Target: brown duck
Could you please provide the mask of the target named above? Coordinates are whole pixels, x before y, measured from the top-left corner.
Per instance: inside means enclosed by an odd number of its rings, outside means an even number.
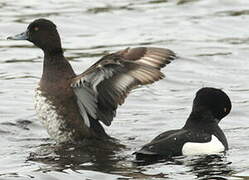
[[[175,58],[175,54],[170,50],[162,48],[146,47],[130,48],[107,55],[103,57],[80,75],[76,75],[71,66],[68,60],[64,57],[59,34],[54,23],[46,19],[37,19],[30,24],[25,32],[8,38],[14,40],[27,40],[43,50],[44,54],[43,73],[38,87],[35,94],[35,108],[43,124],[46,128],[50,136],[58,143],[72,142],[76,142],[91,138],[100,139],[107,139],[111,138],[105,132],[100,122],[109,126],[115,116],[118,105],[123,104],[126,97],[130,91],[140,85],[150,84],[163,78],[164,76],[160,70],[164,66],[169,63]]]

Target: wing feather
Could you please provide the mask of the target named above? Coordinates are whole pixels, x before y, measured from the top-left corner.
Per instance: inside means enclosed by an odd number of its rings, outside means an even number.
[[[174,52],[168,49],[151,47],[140,47],[136,48],[128,48],[124,50],[120,51],[119,50],[116,54],[120,55],[126,59],[136,61],[139,63],[149,65],[155,68],[160,69],[168,64],[173,60],[177,57],[176,56]]]
[[[116,114],[116,110],[119,105],[123,104],[125,99],[131,90],[140,85],[150,84],[165,77],[160,71],[160,68],[163,67],[171,61],[175,55],[173,52],[167,49],[159,48],[146,48],[143,47],[139,48],[130,48],[111,54],[107,55],[102,58],[83,73],[74,78],[71,85],[76,95],[80,112],[87,125],[89,123],[89,119],[101,120],[104,124],[109,126]]]

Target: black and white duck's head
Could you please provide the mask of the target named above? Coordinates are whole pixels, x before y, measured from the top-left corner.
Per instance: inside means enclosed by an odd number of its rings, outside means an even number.
[[[230,99],[226,93],[219,89],[209,87],[205,87],[197,91],[196,96],[193,102],[193,106],[192,111],[197,111],[200,109],[204,109],[205,111],[209,111],[212,113],[213,117],[219,120],[220,120],[230,113],[232,105]]]

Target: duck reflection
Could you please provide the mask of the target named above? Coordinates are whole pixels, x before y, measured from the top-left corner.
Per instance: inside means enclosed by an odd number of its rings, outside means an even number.
[[[186,157],[180,156],[168,159],[164,159],[147,161],[135,161],[132,166],[130,163],[130,155],[124,155],[127,150],[125,146],[116,142],[111,143],[109,142],[92,141],[88,144],[72,145],[67,145],[45,144],[39,147],[35,153],[31,153],[27,161],[35,161],[44,164],[38,171],[46,172],[53,171],[62,171],[69,169],[76,171],[79,170],[88,170],[97,171],[105,173],[112,173],[131,177],[148,178],[143,172],[148,164],[150,168],[156,163],[160,163],[162,166],[173,165],[181,165],[189,168],[189,170],[185,173],[195,175],[197,179],[217,179],[222,180],[229,176],[229,174],[233,174],[233,170],[230,166],[231,162],[228,162],[226,157],[224,154],[212,155],[192,156]],[[149,178],[164,177],[167,177],[168,172],[162,172],[156,175],[149,175]]]
[[[232,162],[228,162],[225,155],[221,154],[216,154],[218,155],[214,155],[198,156],[194,157],[188,160],[183,163],[186,166],[191,167],[191,168],[190,172],[194,173],[197,177],[197,178],[204,179],[217,179],[221,180],[222,179],[226,179],[226,176],[233,172],[232,168],[229,166],[231,163]]]
[[[190,156],[186,157],[182,156],[167,158],[162,159],[162,157],[158,159],[158,157],[154,158],[147,159],[143,161],[135,161],[134,164],[140,167],[143,166],[147,166],[151,167],[152,165],[156,163],[161,163],[163,167],[164,166],[171,165],[181,165],[187,167],[191,170],[189,170],[185,173],[187,174],[193,174],[199,179],[216,179],[220,180],[225,179],[229,174],[233,173],[231,166],[230,167],[231,162],[228,162],[226,157],[225,154],[220,153],[222,154],[210,155],[206,155]],[[169,172],[160,172],[166,175]]]
[[[108,172],[112,171],[118,167],[118,162],[122,160],[125,157],[119,157],[118,155],[121,151],[125,149],[125,146],[116,142],[92,140],[91,142],[87,142],[80,144],[76,145],[68,144],[67,145],[47,144],[41,145],[35,153],[31,153],[28,158],[28,161],[32,161],[39,162],[45,164],[44,168],[39,170],[44,172],[49,171],[62,171],[69,168],[73,170],[97,170],[103,172]]]

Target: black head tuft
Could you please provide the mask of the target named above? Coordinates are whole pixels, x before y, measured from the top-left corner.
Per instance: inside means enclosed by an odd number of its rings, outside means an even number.
[[[211,111],[214,117],[220,120],[228,114],[230,113],[232,105],[230,99],[226,93],[219,89],[208,87],[207,87],[200,89],[196,94],[196,96],[193,103],[193,110],[203,107]]]

